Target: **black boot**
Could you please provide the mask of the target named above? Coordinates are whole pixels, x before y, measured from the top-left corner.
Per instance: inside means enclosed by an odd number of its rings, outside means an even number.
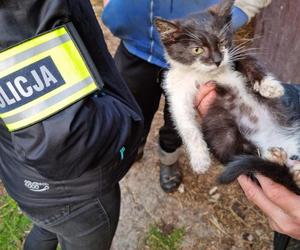
[[[178,188],[182,181],[182,174],[177,160],[174,164],[170,165],[168,165],[160,164],[160,185],[163,190],[167,193],[175,192]]]
[[[169,153],[160,148],[159,152],[160,164],[160,185],[163,190],[167,193],[169,193],[173,192],[177,190],[182,181],[182,173],[178,162],[179,154],[180,150],[178,148],[176,151]]]
[[[279,233],[275,232],[274,235],[274,250],[299,250],[300,248],[300,241],[292,238],[286,235]]]

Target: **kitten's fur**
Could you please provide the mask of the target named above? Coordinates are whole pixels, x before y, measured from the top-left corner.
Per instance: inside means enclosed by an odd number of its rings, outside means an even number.
[[[221,3],[203,12],[194,14],[182,20],[167,21],[160,18],[156,18],[156,25],[166,52],[166,57],[170,65],[170,69],[166,75],[164,87],[167,94],[175,124],[187,148],[193,170],[198,173],[206,172],[211,163],[209,150],[223,163],[228,165],[219,180],[223,183],[229,183],[235,179],[241,174],[249,174],[253,172],[259,172],[286,186],[293,191],[300,194],[300,190],[293,179],[294,175],[298,175],[300,163],[294,157],[300,155],[299,141],[296,135],[300,132],[298,123],[290,123],[285,111],[278,98],[284,94],[284,88],[271,74],[267,74],[263,68],[259,66],[255,59],[242,52],[242,47],[234,47],[232,40],[231,11],[234,0],[223,0]],[[194,99],[198,90],[196,86],[212,80],[217,83],[218,97],[200,124],[196,118],[197,112],[194,107]]]

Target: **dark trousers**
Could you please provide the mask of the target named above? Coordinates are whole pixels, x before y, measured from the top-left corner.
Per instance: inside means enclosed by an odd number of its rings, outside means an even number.
[[[120,189],[118,184],[111,191],[94,199],[88,200],[81,202],[68,204],[61,206],[41,208],[30,208],[22,207],[23,212],[30,217],[34,225],[25,242],[24,246],[24,250],[55,250],[59,241],[62,250],[109,250],[117,227],[119,217],[120,205]]]
[[[155,65],[151,64],[140,58],[129,53],[121,42],[115,55],[115,61],[118,69],[132,92],[144,115],[144,130],[142,144],[145,144],[148,134],[150,130],[153,118],[159,106],[161,96],[163,92],[161,85],[163,78],[164,69]],[[159,135],[159,146],[165,151],[169,153],[173,152],[183,144],[175,129],[170,115],[168,102],[166,99],[164,110],[164,125],[160,128]]]

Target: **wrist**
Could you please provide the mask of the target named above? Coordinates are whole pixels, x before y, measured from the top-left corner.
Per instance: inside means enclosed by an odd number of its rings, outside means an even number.
[[[249,20],[253,17],[258,13],[259,13],[261,9],[269,5],[272,1],[273,0],[235,0],[235,6],[242,10],[247,15]]]

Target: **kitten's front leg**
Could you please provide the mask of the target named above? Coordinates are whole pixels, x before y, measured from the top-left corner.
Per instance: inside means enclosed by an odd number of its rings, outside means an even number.
[[[248,83],[253,90],[258,93],[262,96],[266,98],[276,98],[281,97],[284,93],[284,89],[281,83],[277,80],[270,74],[267,74],[264,68],[260,65],[256,59],[250,56],[246,56],[246,58],[239,60],[235,62],[236,70],[240,72],[248,79]]]
[[[208,169],[211,164],[211,161],[208,148],[206,142],[204,141],[199,122],[197,122],[196,116],[197,114],[195,110],[193,102],[195,95],[196,91],[194,89],[193,91],[187,88],[177,89],[172,86],[172,90],[170,89],[166,89],[169,99],[171,112],[177,129],[187,149],[189,156],[191,165],[193,170],[197,173],[204,173]]]

